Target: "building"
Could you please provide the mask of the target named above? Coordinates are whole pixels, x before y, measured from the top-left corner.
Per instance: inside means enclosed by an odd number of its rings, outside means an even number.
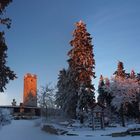
[[[104,129],[105,125],[104,127],[104,111],[105,107],[102,105],[98,103],[94,103],[96,104],[93,104],[91,114],[92,112],[91,116],[92,114],[92,126],[93,130],[98,129]]]
[[[28,75],[27,73],[24,77],[24,89],[23,100],[23,104],[24,106],[33,107],[37,107],[37,76],[33,74],[28,73]]]
[[[1,104],[0,109],[5,109],[10,110],[8,111],[12,114],[10,115],[17,116],[40,116],[41,115],[41,111],[39,107],[31,107],[19,105],[17,106],[6,105],[2,106]]]
[[[24,82],[23,99],[23,103],[20,103],[20,105],[16,105],[16,103],[15,99],[13,99],[12,104],[13,105],[0,106],[0,109],[8,109],[13,116],[21,116],[21,118],[27,116],[40,116],[41,114],[41,112],[40,107],[37,107],[37,76],[32,74],[29,74],[29,73],[24,76]]]

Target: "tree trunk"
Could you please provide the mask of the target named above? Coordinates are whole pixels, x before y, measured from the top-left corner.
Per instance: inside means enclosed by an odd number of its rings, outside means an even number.
[[[125,123],[124,112],[123,104],[121,105],[120,114],[122,125],[124,127],[125,127]]]
[[[48,109],[46,105],[45,112],[45,116],[47,120],[48,113]]]

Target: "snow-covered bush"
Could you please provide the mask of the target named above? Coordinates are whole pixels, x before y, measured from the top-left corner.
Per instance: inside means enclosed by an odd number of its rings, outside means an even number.
[[[108,89],[111,94],[113,98],[112,99],[111,104],[116,110],[119,113],[120,117],[121,121],[122,119],[122,126],[125,126],[125,118],[124,120],[125,115],[129,110],[129,106],[127,105],[133,105],[135,101],[136,102],[137,102],[137,98],[139,94],[139,83],[136,79],[128,78],[114,77],[116,78],[112,78],[112,82],[111,80],[110,85],[108,88]]]
[[[115,110],[120,110],[122,104],[123,106],[127,103],[130,103],[131,104],[135,101],[136,101],[139,89],[139,83],[134,79],[127,78],[129,79],[114,78],[110,84],[109,90],[112,94],[113,98],[111,104],[117,109]]]
[[[12,118],[10,114],[10,110],[6,109],[0,109],[0,125],[5,125],[11,123],[11,120]]]

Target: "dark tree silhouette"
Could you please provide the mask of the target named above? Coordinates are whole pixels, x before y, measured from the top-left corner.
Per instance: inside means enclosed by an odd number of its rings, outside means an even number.
[[[13,105],[11,106],[16,106],[17,103],[15,99],[13,99],[11,104]]]
[[[105,85],[103,76],[101,74],[98,87],[98,94],[99,94],[98,98],[98,102],[102,104],[104,104],[105,96],[105,90],[104,89]]]
[[[4,89],[6,89],[6,84],[8,84],[10,80],[14,80],[16,77],[15,73],[13,73],[15,72],[11,70],[10,67],[6,66],[7,60],[6,62],[7,54],[7,50],[8,48],[5,42],[4,33],[3,31],[0,31],[0,92],[4,92]],[[11,22],[12,21],[8,18],[2,18],[2,17],[5,12],[5,8],[10,4],[8,3],[12,2],[12,0],[0,0],[0,27],[3,24],[7,26],[7,28],[10,28]]]

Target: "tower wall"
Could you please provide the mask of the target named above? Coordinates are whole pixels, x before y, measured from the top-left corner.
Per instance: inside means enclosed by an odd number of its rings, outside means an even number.
[[[24,78],[24,89],[23,102],[24,106],[29,106],[36,107],[37,105],[37,76],[32,74],[29,74],[29,73],[25,75]]]

